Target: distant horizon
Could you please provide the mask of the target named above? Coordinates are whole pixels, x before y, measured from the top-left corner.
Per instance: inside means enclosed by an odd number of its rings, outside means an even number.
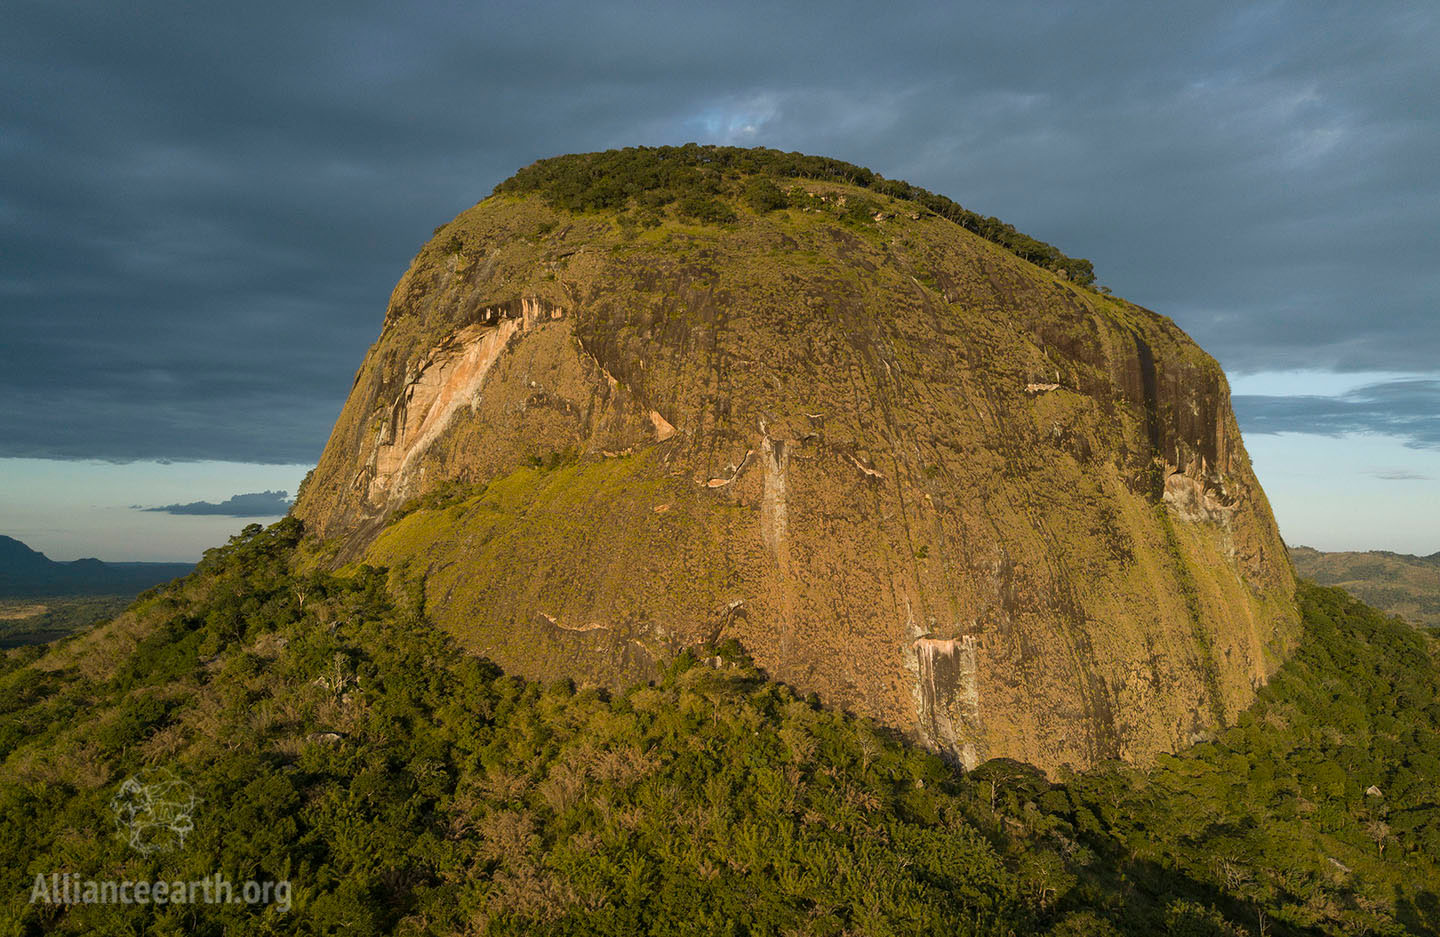
[[[0,494],[0,535],[11,536],[59,563],[94,557],[105,562],[193,563],[251,523],[270,525],[286,515],[181,515],[156,513],[156,508],[129,504],[137,490],[149,492],[154,499],[170,497],[215,503],[244,494],[278,490],[293,491],[313,465],[269,466],[212,462],[124,463],[0,459],[0,476],[19,482],[19,500],[14,487]],[[1398,532],[1388,545],[1373,538],[1342,541],[1339,535],[1320,533],[1311,519],[1310,501],[1318,478],[1283,462],[1292,449],[1282,442],[1272,445],[1268,434],[1242,435],[1288,548],[1306,546],[1327,553],[1389,552],[1422,558],[1440,553],[1440,531],[1426,525],[1425,516],[1406,511],[1406,497],[1384,501],[1391,513],[1372,523]],[[94,494],[107,493],[113,502],[73,508],[61,488],[59,498],[48,498],[46,486],[58,467],[63,467],[72,484]],[[1352,439],[1317,437],[1306,441],[1325,455],[1311,455],[1312,459],[1368,458],[1369,448],[1356,448]],[[144,546],[156,536],[174,537],[191,546],[193,552],[179,558],[156,551],[164,547]],[[27,523],[16,523],[15,500],[42,507]],[[1371,472],[1368,483],[1378,492],[1395,491],[1396,484]],[[55,514],[71,518],[64,528],[51,531],[42,520]],[[159,485],[136,489],[136,479],[159,475]],[[1282,473],[1286,486],[1267,485],[1267,474]],[[1425,478],[1400,480],[1427,489]],[[1440,453],[1435,454],[1434,469],[1440,477]],[[1353,538],[1359,529],[1352,520],[1347,528]],[[83,524],[87,516],[97,524],[89,531]],[[82,543],[97,544],[89,553]],[[139,544],[126,553],[124,544]],[[1299,531],[1292,539],[1286,528]]]
[[[51,562],[62,564],[69,564],[86,561],[99,562],[108,565],[149,565],[160,566],[193,565],[197,563],[199,559],[140,560],[116,558],[107,558],[90,555],[79,556],[69,559],[57,558],[18,537],[0,531],[0,537],[6,537],[32,550]]]
[[[208,548],[219,546],[249,523],[272,523],[287,514],[223,514],[227,503],[294,492],[314,464],[262,464],[205,460],[126,460],[25,459],[0,457],[0,475],[11,483],[0,492],[0,530],[61,563],[91,557],[108,562],[197,562]],[[1306,433],[1245,430],[1245,407],[1237,404],[1243,440],[1287,545],[1306,545],[1325,552],[1388,552],[1424,558],[1440,551],[1440,525],[1431,521],[1439,507],[1440,451],[1382,433]],[[1236,400],[1276,400],[1276,392],[1299,382],[1320,392],[1304,400],[1336,400],[1380,376],[1375,374],[1344,375],[1309,372],[1263,372],[1230,379]],[[78,503],[71,494],[78,490],[88,493],[91,504]]]
[[[190,502],[222,502],[238,494],[279,490],[293,492],[312,466],[266,466],[219,462],[144,462],[116,463],[97,461],[0,459],[0,474],[8,483],[0,495],[0,534],[11,536],[59,563],[90,557],[109,562],[197,562],[208,548],[219,547],[250,523],[270,524],[285,515],[235,516],[215,514],[174,514],[154,511],[155,507]],[[73,497],[76,491],[84,492],[84,500]]]

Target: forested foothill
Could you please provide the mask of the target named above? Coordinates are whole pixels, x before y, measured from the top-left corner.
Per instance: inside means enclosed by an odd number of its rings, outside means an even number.
[[[303,561],[301,523],[290,518],[264,530],[257,525],[208,554],[193,575],[149,592],[113,621],[54,644],[6,651],[0,681],[0,845],[5,851],[3,913],[13,934],[988,934],[1433,934],[1440,930],[1440,653],[1433,638],[1329,588],[1301,587],[1304,633],[1299,648],[1230,729],[1146,769],[1119,763],[1051,777],[1023,764],[995,760],[967,773],[885,731],[766,678],[735,644],[683,652],[654,683],[616,691],[523,681],[459,650],[379,568],[319,572]],[[58,871],[92,878],[191,879],[211,874],[293,882],[292,907],[51,905],[29,903],[34,876]],[[139,854],[114,832],[109,802],[124,778],[161,767],[184,779],[197,797],[193,832],[174,853]]]

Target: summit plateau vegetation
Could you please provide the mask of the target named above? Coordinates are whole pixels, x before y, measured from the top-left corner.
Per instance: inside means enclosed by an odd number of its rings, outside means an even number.
[[[600,153],[574,154],[542,160],[527,167],[496,187],[496,194],[540,194],[556,207],[573,212],[638,209],[642,218],[658,219],[655,210],[674,204],[680,215],[704,222],[720,223],[736,220],[728,201],[741,200],[753,210],[764,211],[787,207],[795,200],[808,201],[809,196],[785,192],[776,180],[803,179],[841,183],[914,204],[1003,247],[1022,258],[1088,287],[1096,278],[1089,260],[1070,258],[1054,246],[1028,236],[1002,220],[970,211],[947,197],[900,180],[891,180],[869,169],[833,158],[767,149],[690,145],[679,147],[634,147]],[[846,214],[858,221],[867,220],[883,209],[882,203],[860,199],[846,200]]]
[[[1142,767],[1112,761],[1078,774],[995,759],[967,772],[875,725],[767,678],[735,643],[681,652],[656,680],[615,691],[522,680],[461,649],[382,568],[316,569],[295,518],[264,529],[255,524],[207,556],[192,575],[152,590],[109,623],[49,645],[7,650],[0,673],[0,916],[5,934],[1028,934],[1083,935],[1436,934],[1440,929],[1440,648],[1434,638],[1330,588],[1300,587],[1303,632],[1297,650],[1231,725],[1189,749]],[[295,888],[289,910],[247,905],[64,906],[29,902],[34,877],[59,872],[94,879],[286,879]],[[115,833],[109,803],[124,778],[160,768],[185,781],[198,799],[184,848],[142,855]]]

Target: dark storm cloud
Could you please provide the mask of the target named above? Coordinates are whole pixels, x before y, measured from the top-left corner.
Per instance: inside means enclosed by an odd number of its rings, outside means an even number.
[[[288,512],[291,504],[287,491],[269,490],[255,493],[237,494],[219,503],[202,501],[147,508],[136,506],[138,510],[168,513],[174,515],[195,515],[245,517],[261,517],[282,516]]]
[[[1432,255],[1440,212],[1437,12],[1427,5],[1139,3],[898,6],[727,4],[260,4],[12,3],[0,39],[0,349],[0,455],[306,461],[316,458],[365,348],[377,335],[390,287],[433,227],[479,199],[514,169],[542,155],[639,143],[732,142],[827,153],[927,186],[1095,262],[1101,280],[1122,294],[1173,316],[1229,368],[1433,371],[1440,344],[1434,319],[1440,276]]]
[[[1353,433],[1376,432],[1404,438],[1407,445],[1416,448],[1440,448],[1440,380],[1407,380],[1368,385],[1338,396],[1285,396],[1235,395],[1233,402],[1237,417],[1247,433],[1280,433],[1289,432],[1339,436]],[[1389,480],[1415,479],[1424,477],[1403,472],[1375,473]]]

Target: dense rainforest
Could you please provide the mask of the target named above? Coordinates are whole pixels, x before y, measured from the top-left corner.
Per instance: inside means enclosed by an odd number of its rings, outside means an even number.
[[[300,522],[290,518],[264,530],[257,525],[208,554],[193,575],[150,591],[113,621],[52,645],[5,651],[0,682],[0,916],[7,934],[988,934],[1440,934],[1440,650],[1435,639],[1329,588],[1301,587],[1305,634],[1298,650],[1230,729],[1145,769],[1120,763],[1049,778],[1025,764],[995,760],[967,773],[888,732],[766,678],[735,644],[685,652],[654,683],[616,692],[522,681],[459,649],[426,619],[421,596],[394,590],[386,570],[360,566],[335,575],[306,568]],[[285,880],[294,886],[286,911],[272,905],[68,905],[31,901],[35,879],[58,872],[87,878]],[[139,851],[114,828],[112,801],[125,778],[163,769],[194,794],[193,828],[175,851]]]

